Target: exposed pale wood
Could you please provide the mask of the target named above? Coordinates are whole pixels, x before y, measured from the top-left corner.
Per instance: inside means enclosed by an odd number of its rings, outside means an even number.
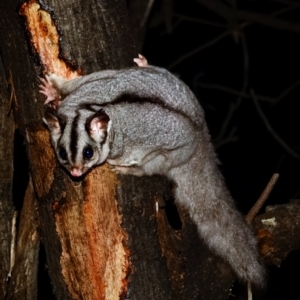
[[[31,180],[30,181],[26,193],[19,221],[19,229],[15,253],[15,261],[11,278],[10,278],[5,299],[27,299],[32,300],[37,299],[38,262],[40,240],[39,238],[38,227],[37,204]]]

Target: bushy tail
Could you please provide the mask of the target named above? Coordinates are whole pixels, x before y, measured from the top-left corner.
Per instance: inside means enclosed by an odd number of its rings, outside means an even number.
[[[234,272],[241,281],[250,283],[258,288],[264,286],[265,268],[261,265],[259,255],[257,249],[257,242],[254,235],[242,216],[236,209],[230,194],[218,169],[217,162],[212,149],[208,149],[207,153],[203,153],[203,149],[199,149],[189,162],[171,171],[169,176],[177,183],[176,196],[177,202],[184,205],[188,210],[192,219],[196,224],[200,235],[212,250],[218,255],[228,262]]]

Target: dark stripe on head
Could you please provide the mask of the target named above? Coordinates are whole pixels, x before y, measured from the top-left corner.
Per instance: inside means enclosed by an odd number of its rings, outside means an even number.
[[[70,141],[70,146],[71,156],[72,162],[75,162],[75,159],[77,155],[78,147],[78,126],[79,114],[77,114],[73,121],[71,126]]]

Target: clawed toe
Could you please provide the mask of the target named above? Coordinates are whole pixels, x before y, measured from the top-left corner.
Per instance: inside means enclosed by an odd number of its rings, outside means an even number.
[[[134,58],[133,62],[134,61],[139,67],[147,67],[148,65],[147,59],[144,56],[140,54],[137,56],[139,56],[138,58]]]

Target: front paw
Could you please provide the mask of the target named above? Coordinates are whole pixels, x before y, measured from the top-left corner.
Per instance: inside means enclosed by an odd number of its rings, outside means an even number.
[[[53,83],[51,79],[51,76],[55,74],[53,74],[51,75],[46,75],[45,78],[39,77],[39,81],[43,84],[39,85],[40,89],[39,91],[40,93],[45,95],[46,97],[46,99],[44,103],[46,105],[53,106],[53,105],[57,106],[61,99],[61,97],[57,89]]]

